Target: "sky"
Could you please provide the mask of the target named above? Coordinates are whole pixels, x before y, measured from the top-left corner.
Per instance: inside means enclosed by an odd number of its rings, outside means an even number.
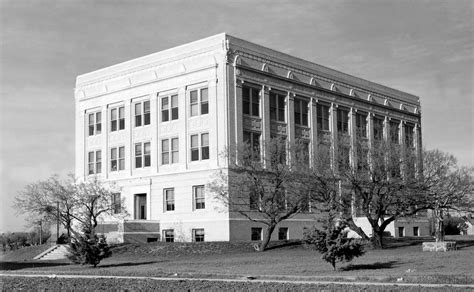
[[[76,76],[91,71],[223,32],[292,55],[356,76],[416,95],[421,98],[423,143],[428,150],[436,148],[454,154],[461,165],[474,166],[474,126],[473,122],[474,78],[474,1],[467,0],[445,1],[377,1],[373,0],[295,1],[190,1],[140,0],[136,1],[88,0],[0,0],[0,232],[24,230],[26,217],[17,214],[12,207],[14,197],[28,184],[47,178],[53,174],[65,175],[74,171],[74,89]]]

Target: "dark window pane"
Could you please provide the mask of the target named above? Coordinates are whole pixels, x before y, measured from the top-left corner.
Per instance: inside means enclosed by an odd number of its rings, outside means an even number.
[[[207,145],[206,147],[202,147],[202,160],[210,159],[209,158],[209,148]]]
[[[149,125],[150,123],[150,114],[149,112],[145,114],[144,115],[144,125]]]
[[[162,122],[170,121],[169,120],[169,111],[167,110],[163,110],[162,113]]]
[[[121,130],[125,129],[125,119],[120,119],[119,122],[119,130]]]
[[[135,116],[135,126],[137,127],[141,126],[141,115],[139,116]]]
[[[172,108],[172,120],[177,120],[179,117],[178,112],[178,108],[176,107],[177,108]]]
[[[204,104],[204,101],[201,105],[201,113],[202,115],[207,114],[208,114],[208,104],[206,101]]]
[[[199,150],[197,149],[192,149],[191,152],[191,161],[195,161],[199,160]]]
[[[113,120],[112,122],[111,120],[111,131],[116,131],[117,129],[117,120]]]

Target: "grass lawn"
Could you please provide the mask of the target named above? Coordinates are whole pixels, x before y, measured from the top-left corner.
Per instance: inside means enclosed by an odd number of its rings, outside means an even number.
[[[280,279],[321,280],[329,279],[342,280],[395,281],[401,278],[403,282],[430,283],[445,283],[474,284],[474,237],[457,237],[459,249],[456,251],[443,253],[421,252],[421,239],[390,240],[387,248],[383,250],[368,250],[366,254],[350,263],[338,264],[339,270],[335,272],[330,265],[322,260],[317,252],[305,248],[299,244],[293,243],[273,248],[263,253],[255,252],[249,243],[153,243],[140,245],[128,244],[115,247],[111,258],[103,260],[97,268],[70,264],[66,261],[0,261],[0,272],[5,273],[70,274],[137,276],[167,276],[196,277],[239,278],[245,276],[254,276],[260,279]]]

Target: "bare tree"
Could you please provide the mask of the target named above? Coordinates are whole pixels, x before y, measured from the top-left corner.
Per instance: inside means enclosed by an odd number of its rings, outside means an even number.
[[[456,158],[452,155],[438,150],[430,150],[423,153],[424,166],[423,177],[423,185],[427,194],[426,208],[433,210],[433,216],[435,220],[435,233],[436,241],[444,241],[444,227],[445,211],[454,210],[472,212],[474,207],[474,199],[472,195],[474,188],[474,181],[473,176],[474,172],[474,168],[462,167],[458,166]]]
[[[229,150],[225,155],[229,162],[228,170],[222,170],[217,173],[216,178],[207,186],[218,200],[222,202],[228,207],[229,211],[237,213],[251,221],[265,225],[263,242],[256,249],[263,252],[267,247],[272,234],[278,223],[288,219],[301,212],[308,210],[309,202],[309,190],[306,184],[309,172],[308,143],[297,143],[291,146],[282,138],[273,138],[266,145],[265,157],[262,157],[260,147],[246,143],[235,149]]]

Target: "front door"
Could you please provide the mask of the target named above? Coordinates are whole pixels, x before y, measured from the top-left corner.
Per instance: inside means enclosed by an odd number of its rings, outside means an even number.
[[[146,194],[135,194],[135,211],[134,218],[137,219],[143,219],[143,220],[147,219],[146,216],[147,205],[146,200]]]

